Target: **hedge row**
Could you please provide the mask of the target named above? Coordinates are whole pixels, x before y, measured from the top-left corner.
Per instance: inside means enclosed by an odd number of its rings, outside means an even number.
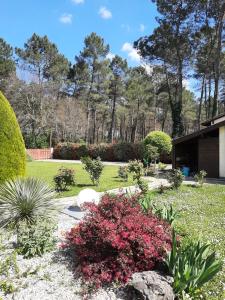
[[[55,159],[74,160],[78,160],[82,157],[86,156],[90,156],[91,158],[95,158],[100,157],[104,161],[111,161],[126,162],[130,160],[138,159],[142,160],[144,152],[144,147],[143,143],[127,143],[123,143],[111,144],[95,144],[91,145],[68,143],[61,143],[57,145],[54,149],[53,154],[53,158]],[[168,163],[170,161],[170,157],[165,157],[160,160]]]

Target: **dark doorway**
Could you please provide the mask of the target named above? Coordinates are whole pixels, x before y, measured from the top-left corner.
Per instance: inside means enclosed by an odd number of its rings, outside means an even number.
[[[207,138],[199,139],[198,156],[199,157],[198,162],[198,167],[199,171],[204,169],[207,173],[207,177],[212,178],[218,178],[219,176],[219,138],[217,137],[211,137]]]

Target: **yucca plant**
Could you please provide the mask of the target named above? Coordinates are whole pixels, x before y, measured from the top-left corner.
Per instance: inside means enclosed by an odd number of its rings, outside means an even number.
[[[173,276],[174,280],[173,286],[175,293],[181,295],[183,291],[187,293],[192,296],[196,294],[204,284],[210,280],[220,271],[222,266],[222,262],[216,258],[215,252],[210,252],[209,245],[201,243],[200,241],[190,244],[183,249],[177,247],[177,238],[175,233],[173,230],[172,247],[171,252],[167,255],[166,263],[170,273]]]
[[[20,223],[20,222],[24,222],[28,224],[33,224],[38,218],[42,218],[46,219],[54,217],[59,208],[55,201],[53,200],[55,197],[55,193],[53,189],[49,185],[38,179],[34,178],[20,178],[6,182],[0,186],[0,227],[3,227],[9,225],[13,227],[17,227]]]

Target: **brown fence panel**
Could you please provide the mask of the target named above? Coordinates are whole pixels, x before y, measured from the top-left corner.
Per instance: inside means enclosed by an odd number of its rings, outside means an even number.
[[[31,156],[32,159],[36,160],[40,160],[51,159],[52,157],[52,148],[48,148],[44,149],[27,149],[27,153]]]

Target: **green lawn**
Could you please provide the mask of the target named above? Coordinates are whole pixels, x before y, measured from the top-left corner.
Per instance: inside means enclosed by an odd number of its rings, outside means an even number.
[[[183,186],[179,191],[169,190],[161,195],[156,192],[150,192],[151,195],[158,204],[163,203],[172,203],[179,212],[179,217],[175,223],[175,227],[182,237],[184,243],[186,243],[190,240],[195,240],[200,239],[211,244],[211,248],[216,251],[223,261],[225,260],[225,186],[219,185],[206,185],[202,188]],[[225,300],[225,268],[211,281],[203,288],[204,299],[211,300]]]
[[[31,177],[38,177],[52,185],[54,185],[53,180],[54,175],[56,175],[58,169],[62,166],[69,168],[75,169],[76,186],[72,187],[69,191],[64,192],[59,195],[60,197],[73,196],[78,194],[82,189],[87,188],[92,188],[98,191],[105,191],[121,187],[133,185],[131,177],[129,178],[128,182],[124,182],[119,178],[117,176],[118,166],[105,166],[102,175],[100,179],[100,183],[98,187],[93,186],[88,174],[83,168],[81,164],[59,163],[45,162],[41,162],[33,161],[27,163],[27,172],[26,176]]]

